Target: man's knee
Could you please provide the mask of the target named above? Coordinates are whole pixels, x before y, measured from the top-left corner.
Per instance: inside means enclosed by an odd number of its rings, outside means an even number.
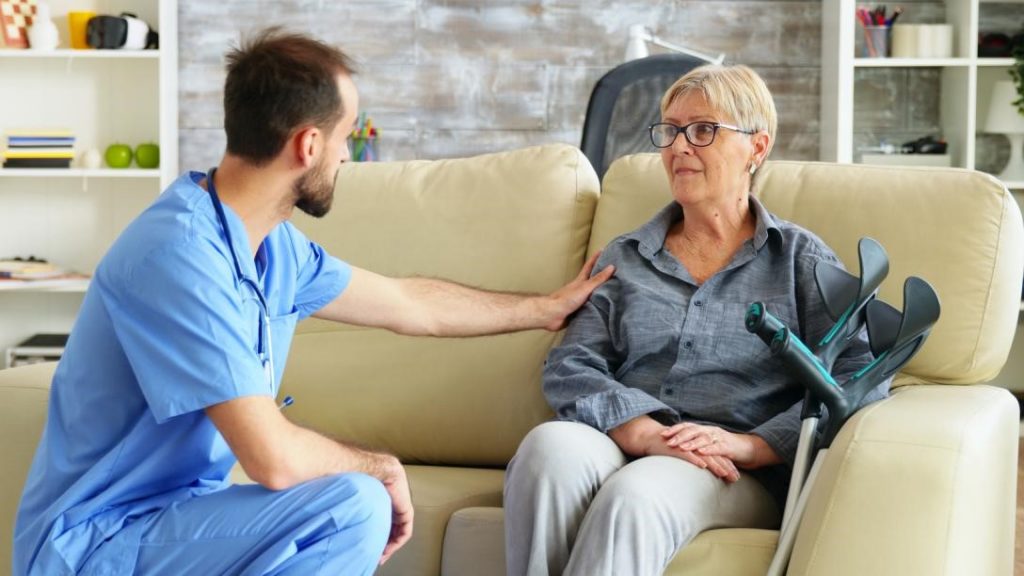
[[[362,473],[346,473],[334,478],[343,486],[348,494],[348,505],[353,505],[367,518],[382,519],[385,525],[390,526],[392,505],[391,498],[383,484],[379,479]]]
[[[391,529],[392,509],[391,498],[380,480],[369,475],[358,473],[348,473],[321,479],[327,486],[322,488],[321,497],[339,532],[346,532],[369,548],[383,548]]]

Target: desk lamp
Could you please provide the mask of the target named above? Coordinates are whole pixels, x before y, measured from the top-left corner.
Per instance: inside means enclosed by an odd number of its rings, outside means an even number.
[[[990,97],[990,102],[984,130],[989,133],[1007,134],[1011,144],[1010,158],[1006,167],[998,177],[1004,182],[1019,182],[1024,181],[1024,159],[1022,159],[1022,150],[1024,150],[1024,116],[1013,103],[1018,97],[1015,85],[1012,81],[1001,81],[996,83]]]
[[[650,29],[641,24],[630,25],[628,40],[624,58],[626,62],[649,56],[650,52],[647,45],[649,43],[671,50],[692,56],[713,64],[722,64],[725,57],[724,53],[713,56],[667,42],[654,35]]]

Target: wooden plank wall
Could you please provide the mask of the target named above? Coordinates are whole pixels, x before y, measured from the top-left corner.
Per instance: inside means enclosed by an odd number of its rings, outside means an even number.
[[[819,0],[479,0],[223,0],[216,2],[181,0],[179,10],[181,168],[205,168],[216,163],[223,151],[222,116],[223,53],[245,32],[276,24],[313,34],[348,51],[360,64],[359,84],[363,107],[382,129],[381,154],[387,160],[455,157],[551,142],[579,143],[587,100],[595,81],[621,61],[630,24],[646,24],[665,40],[727,55],[727,62],[747,64],[763,75],[775,96],[781,120],[774,159],[818,159],[821,5]],[[907,95],[935,93],[917,86],[937,83],[937,78],[914,78],[898,73],[869,80],[882,116],[860,115],[859,131],[873,133],[876,126],[900,118],[914,118],[898,127],[900,134],[936,126],[938,107]],[[939,9],[921,3],[928,18]],[[913,107],[915,114],[899,113]]]

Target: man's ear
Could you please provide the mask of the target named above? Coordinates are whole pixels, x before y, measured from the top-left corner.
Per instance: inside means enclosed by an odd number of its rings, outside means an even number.
[[[292,138],[292,146],[294,150],[295,158],[296,162],[304,168],[308,168],[312,166],[318,154],[322,153],[322,149],[324,144],[322,135],[319,129],[314,126],[307,126],[296,131]]]

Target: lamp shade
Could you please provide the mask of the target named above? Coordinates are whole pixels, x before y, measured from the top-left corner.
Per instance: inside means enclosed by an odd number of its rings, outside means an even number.
[[[646,27],[642,25],[630,25],[627,45],[624,57],[624,61],[629,61],[649,56],[650,54],[647,44],[651,36]]]
[[[1019,98],[1015,85],[1012,81],[999,81],[995,85],[990,98],[989,107],[985,125],[985,132],[1007,134],[1024,134],[1024,114],[1021,114],[1013,102]]]

